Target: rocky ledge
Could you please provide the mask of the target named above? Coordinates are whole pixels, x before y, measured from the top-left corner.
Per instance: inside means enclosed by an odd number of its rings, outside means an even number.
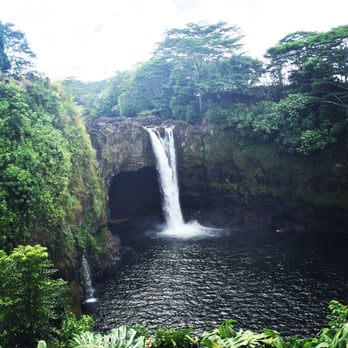
[[[209,124],[193,126],[181,121],[166,121],[166,124],[174,124],[180,187],[181,202],[186,218],[195,218],[204,223],[219,227],[246,228],[262,228],[279,232],[292,231],[299,232],[314,231],[347,233],[348,217],[348,154],[344,149],[332,148],[324,152],[305,157],[280,153],[273,144],[255,144],[235,137],[232,130],[221,130]],[[155,162],[149,138],[144,126],[162,126],[162,120],[153,117],[143,118],[102,118],[91,120],[86,126],[95,147],[108,194],[112,180],[120,174],[126,175],[147,168],[154,168]],[[126,203],[127,192],[116,193],[123,197]],[[128,214],[136,218],[136,212],[129,209]]]

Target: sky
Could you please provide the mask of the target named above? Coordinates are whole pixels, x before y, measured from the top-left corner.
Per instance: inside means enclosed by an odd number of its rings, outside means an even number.
[[[336,26],[348,24],[348,0],[343,0],[0,0],[0,22],[5,23],[13,23],[16,29],[24,33],[32,50],[37,56],[37,69],[52,80],[59,80],[70,77],[85,81],[95,81],[113,76],[119,71],[133,69],[137,64],[150,58],[156,43],[163,40],[165,31],[174,28],[183,28],[186,23],[203,21],[212,24],[223,21],[232,26],[236,25],[240,27],[243,35],[244,52],[255,58],[262,58],[268,48],[273,46],[286,35],[299,30],[312,31],[327,31]]]

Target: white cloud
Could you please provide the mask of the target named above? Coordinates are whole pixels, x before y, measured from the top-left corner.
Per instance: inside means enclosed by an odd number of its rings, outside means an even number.
[[[325,31],[334,26],[346,24],[346,15],[348,11],[348,2],[344,0],[323,1],[319,0],[201,0],[54,0],[0,0],[1,6],[0,21],[15,23],[20,31],[24,32],[33,50],[38,56],[39,68],[52,79],[58,79],[70,76],[90,80],[99,79],[111,76],[118,70],[128,69],[138,62],[149,58],[156,42],[160,41],[165,30],[183,25],[189,22],[206,21],[213,23],[221,20],[226,21],[231,25],[239,25],[245,35],[245,49],[254,57],[263,55],[266,50],[287,34],[297,30]]]

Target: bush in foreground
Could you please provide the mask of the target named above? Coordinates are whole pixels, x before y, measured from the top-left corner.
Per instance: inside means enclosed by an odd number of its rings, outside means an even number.
[[[112,330],[107,334],[102,334],[87,332],[80,335],[75,335],[73,339],[69,342],[69,347],[80,348],[84,347],[95,348],[121,348],[132,347],[137,348],[146,347],[161,348],[180,347],[187,348],[191,347],[224,348],[252,347],[279,348],[348,348],[348,307],[343,305],[337,301],[334,300],[328,305],[332,313],[328,316],[329,322],[328,328],[323,328],[317,336],[312,338],[303,338],[293,337],[288,340],[283,340],[277,332],[266,328],[262,333],[256,333],[252,331],[241,329],[237,331],[233,328],[234,320],[227,320],[217,328],[206,332],[193,338],[190,334],[195,330],[189,329],[177,330],[164,327],[156,330],[154,336],[149,336],[146,329],[139,327],[131,327],[124,325]]]

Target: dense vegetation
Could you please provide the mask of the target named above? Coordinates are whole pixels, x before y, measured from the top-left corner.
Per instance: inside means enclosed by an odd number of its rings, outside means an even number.
[[[101,236],[93,227],[104,218],[104,190],[97,168],[95,154],[86,131],[82,117],[121,116],[155,115],[163,119],[180,119],[194,124],[210,121],[222,128],[229,128],[241,138],[274,144],[282,151],[307,155],[335,143],[347,145],[348,97],[347,43],[348,26],[341,26],[326,33],[300,32],[289,34],[267,52],[267,65],[242,53],[241,36],[238,27],[228,27],[222,21],[213,25],[190,23],[185,28],[168,30],[164,40],[158,44],[152,58],[132,71],[121,72],[109,80],[86,83],[72,79],[53,83],[35,71],[34,56],[22,32],[16,31],[13,24],[0,24],[0,347],[35,347],[38,339],[46,340],[52,347],[66,346],[79,347],[142,347],[151,340],[152,347],[190,346],[215,347],[346,347],[348,339],[347,326],[348,309],[337,302],[331,302],[332,318],[328,329],[323,329],[318,337],[285,341],[275,332],[268,330],[260,334],[245,330],[235,331],[230,320],[219,327],[198,337],[190,337],[191,330],[158,329],[154,338],[142,328],[121,327],[106,335],[91,333],[92,318],[83,315],[79,321],[71,311],[71,295],[68,282],[59,278],[58,274],[68,279],[69,268],[76,257],[87,250],[97,252]],[[65,90],[72,94],[77,107]]]
[[[55,260],[62,260],[72,253],[74,246],[84,250],[91,236],[88,232],[92,229],[93,220],[100,218],[104,213],[104,194],[101,181],[97,174],[95,154],[79,113],[69,97],[64,91],[60,83],[51,84],[48,79],[26,74],[27,70],[21,71],[21,75],[13,74],[12,69],[6,67],[2,72],[0,84],[0,110],[1,114],[0,133],[0,176],[0,223],[1,229],[0,248],[10,252],[17,244],[41,242],[48,247]],[[1,54],[6,61],[7,48]],[[7,61],[13,62],[8,56]]]
[[[79,321],[71,311],[69,296],[68,285],[66,281],[52,278],[56,270],[49,258],[46,248],[39,245],[31,246],[23,246],[19,245],[9,255],[0,249],[0,347],[35,347],[38,339],[44,337],[54,347],[64,346],[67,341],[74,335],[90,329],[93,323],[92,317],[82,316]]]
[[[292,33],[281,39],[277,45],[268,49],[265,63],[244,54],[242,50],[240,31],[238,27],[228,27],[223,21],[213,25],[190,23],[185,28],[168,30],[163,41],[158,43],[151,59],[141,64],[133,71],[123,72],[104,82],[104,86],[98,91],[96,83],[85,83],[71,79],[64,81],[64,85],[75,96],[75,101],[87,109],[86,117],[113,116],[134,116],[148,114],[156,115],[164,119],[170,118],[185,120],[193,124],[208,121],[213,122],[223,128],[229,128],[244,139],[275,144],[282,151],[307,155],[337,142],[347,144],[348,98],[347,42],[348,34],[348,26],[341,26],[324,33],[312,32],[298,32]],[[94,105],[88,104],[85,100],[94,100]]]
[[[185,329],[177,329],[165,327],[161,327],[152,332],[146,328],[138,326],[132,327],[126,325],[113,329],[108,334],[100,334],[91,332],[87,330],[78,334],[74,334],[72,339],[67,341],[67,347],[76,348],[88,347],[103,348],[122,348],[126,347],[143,348],[147,347],[160,348],[193,348],[197,347],[218,348],[237,348],[241,347],[280,348],[346,348],[348,344],[348,308],[336,301],[331,301],[329,305],[331,313],[328,317],[329,320],[328,327],[321,330],[316,337],[304,338],[295,336],[288,339],[283,339],[277,331],[266,329],[261,333],[256,333],[250,330],[239,329],[237,332],[232,325],[236,323],[234,320],[228,320],[224,322],[217,328],[202,333],[198,335],[194,335],[194,330],[189,328]]]
[[[69,318],[72,295],[66,281],[52,278],[53,273],[46,249],[54,263],[66,280],[73,281],[78,280],[72,266],[76,262],[76,258],[88,249],[97,252],[101,233],[94,233],[98,224],[104,219],[105,201],[103,185],[97,170],[95,155],[80,114],[68,95],[64,91],[60,83],[51,84],[47,78],[41,77],[33,70],[32,60],[34,56],[30,50],[23,33],[16,31],[12,25],[0,23],[0,347],[35,347],[38,337],[44,336],[56,341],[62,323]],[[23,245],[34,245],[39,244],[44,245],[32,247]]]
[[[49,247],[50,253],[55,256],[55,260],[62,260],[73,252],[74,245],[84,249],[90,235],[88,231],[92,229],[91,220],[103,214],[103,197],[100,183],[96,173],[93,150],[90,144],[82,122],[77,112],[58,84],[52,86],[47,79],[36,79],[31,81],[23,80],[19,83],[13,80],[0,84],[0,104],[1,116],[0,139],[1,143],[0,154],[1,179],[0,186],[0,222],[2,231],[0,245],[2,249],[9,250],[21,243],[42,243]],[[90,216],[89,220],[84,218]]]

